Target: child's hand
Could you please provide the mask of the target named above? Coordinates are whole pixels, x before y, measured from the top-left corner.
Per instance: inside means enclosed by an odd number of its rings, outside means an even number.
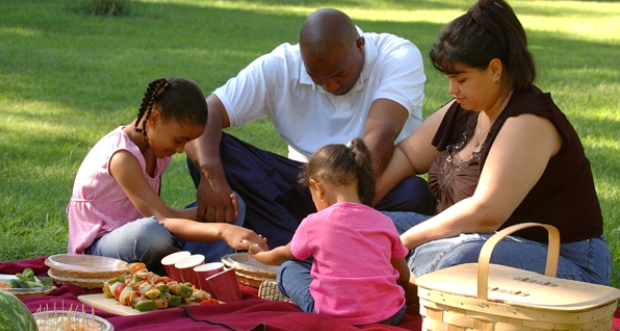
[[[248,248],[248,252],[253,256],[254,256],[262,252],[265,252],[269,250],[267,249],[265,249],[259,245],[255,243],[251,243]]]
[[[269,265],[280,265],[284,262],[288,260],[296,260],[292,254],[290,250],[290,242],[285,246],[280,246],[275,248],[271,250],[266,249],[260,245],[256,244],[251,244],[248,250],[251,255],[258,261],[264,264]]]
[[[239,226],[226,224],[227,225],[222,231],[222,235],[223,239],[228,245],[237,250],[248,250],[250,244],[257,244],[261,245],[266,249],[268,249],[265,241],[263,237],[258,235],[253,231]]]
[[[254,243],[249,246],[248,251],[251,256],[254,257],[255,260],[264,264],[268,264],[269,262],[270,256],[272,256],[273,252],[268,249],[264,249],[264,248],[257,244]]]
[[[258,234],[259,241],[252,241],[244,239],[245,244],[247,245],[247,249],[250,254],[253,255],[259,252],[266,251],[270,250],[269,249],[266,243],[267,242],[267,238],[263,237],[262,235]]]

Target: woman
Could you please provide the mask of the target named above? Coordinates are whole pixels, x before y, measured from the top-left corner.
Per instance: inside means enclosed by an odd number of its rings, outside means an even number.
[[[443,28],[429,55],[433,65],[449,79],[449,91],[455,98],[426,120],[419,129],[398,145],[386,170],[378,180],[376,202],[407,176],[428,172],[429,185],[439,201],[436,216],[425,216],[412,213],[389,213],[401,233],[402,242],[413,252],[408,262],[414,277],[457,264],[476,262],[482,245],[497,230],[519,223],[532,222],[551,224],[559,229],[562,243],[557,277],[607,285],[611,276],[611,256],[603,234],[602,215],[594,187],[591,169],[575,130],[547,93],[542,93],[533,83],[536,72],[524,30],[510,6],[504,0],[480,0],[465,13]],[[544,273],[547,248],[547,234],[540,227],[521,231],[499,243],[494,250],[491,262],[514,267]]]

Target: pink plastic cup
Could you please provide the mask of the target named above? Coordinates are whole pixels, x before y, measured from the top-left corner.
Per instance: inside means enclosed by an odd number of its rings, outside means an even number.
[[[181,252],[176,252],[168,255],[161,259],[161,263],[164,267],[168,276],[172,279],[178,282],[182,282],[182,279],[179,270],[175,268],[175,263],[184,258],[189,257],[191,253],[187,251],[179,251]]]
[[[211,262],[194,267],[194,271],[198,280],[198,285],[201,289],[206,291],[210,293],[214,298],[215,296],[213,290],[205,279],[216,274],[220,272],[224,271],[224,264],[221,262]]]
[[[182,282],[188,282],[194,285],[198,286],[198,279],[193,269],[197,266],[204,264],[205,256],[200,254],[196,254],[182,259],[175,263],[175,268],[179,270],[180,274],[181,274]]]
[[[221,301],[228,302],[233,302],[242,300],[242,296],[241,292],[235,272],[232,268],[218,273],[206,279],[206,280],[213,290],[216,298]]]

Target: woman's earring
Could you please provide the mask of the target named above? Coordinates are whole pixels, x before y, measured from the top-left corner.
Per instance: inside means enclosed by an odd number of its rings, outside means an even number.
[[[320,201],[324,201],[324,196],[321,196],[320,199]]]

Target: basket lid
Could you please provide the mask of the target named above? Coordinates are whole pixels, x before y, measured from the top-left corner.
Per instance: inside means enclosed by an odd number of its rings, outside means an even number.
[[[45,261],[45,265],[52,269],[57,276],[64,277],[99,278],[112,278],[117,277],[127,271],[128,263],[124,261],[106,257],[87,255],[60,254],[47,257]]]
[[[269,279],[275,279],[279,266],[272,266],[263,264],[255,259],[247,252],[243,252],[241,253],[234,253],[223,256],[221,260],[227,268],[232,268],[246,275]]]
[[[488,277],[488,301],[497,302],[523,307],[552,310],[571,311],[584,311],[603,306],[620,298],[620,290],[611,287],[582,282],[551,277],[528,271],[490,263]],[[425,289],[454,294],[473,298],[477,298],[478,274],[478,263],[468,263],[439,270],[416,278],[416,285]]]

